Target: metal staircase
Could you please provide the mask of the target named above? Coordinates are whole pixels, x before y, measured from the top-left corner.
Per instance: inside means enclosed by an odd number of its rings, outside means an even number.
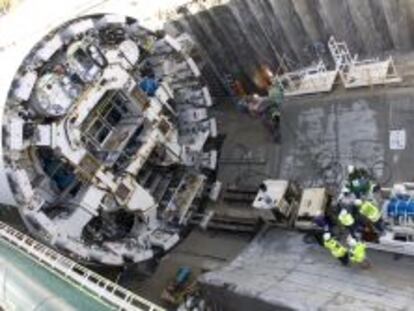
[[[2,222],[0,222],[0,237],[42,266],[63,279],[70,282],[82,290],[86,290],[97,299],[105,302],[116,310],[139,311],[164,311],[166,310],[137,295],[92,271],[61,255],[55,251]]]

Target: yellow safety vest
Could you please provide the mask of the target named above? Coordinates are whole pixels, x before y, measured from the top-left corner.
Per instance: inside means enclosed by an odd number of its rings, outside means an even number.
[[[375,223],[381,218],[381,214],[378,208],[372,203],[368,201],[365,201],[361,206],[359,210],[362,215],[368,218],[371,222]]]
[[[355,221],[353,215],[347,212],[346,214],[339,214],[339,216],[338,218],[340,222],[343,226],[348,227],[353,225]]]
[[[361,263],[365,261],[366,255],[366,246],[364,243],[358,242],[350,251],[350,260],[355,263]]]
[[[332,238],[324,242],[325,249],[326,248],[327,248],[335,258],[339,258],[345,256],[348,250],[337,241],[334,239]]]

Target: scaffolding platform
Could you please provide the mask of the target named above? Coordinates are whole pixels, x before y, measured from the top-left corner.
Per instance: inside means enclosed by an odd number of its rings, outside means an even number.
[[[364,87],[376,85],[383,85],[403,82],[397,71],[392,57],[390,56],[385,60],[381,60],[377,58],[374,59],[358,60],[358,55],[352,56],[346,43],[347,42],[339,42],[332,36],[328,42],[328,46],[335,63],[336,69],[339,73],[344,87],[348,89],[353,88]]]
[[[283,87],[285,96],[295,96],[312,94],[323,93],[332,91],[335,82],[338,74],[338,70],[333,70],[329,71],[322,60],[315,65],[296,71],[286,73],[276,77],[276,82]]]

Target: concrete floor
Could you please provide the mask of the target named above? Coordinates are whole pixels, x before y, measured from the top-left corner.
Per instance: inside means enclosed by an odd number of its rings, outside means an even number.
[[[280,159],[280,177],[300,181],[304,186],[323,185],[333,189],[342,181],[347,165],[351,164],[365,167],[371,171],[383,185],[389,185],[396,182],[414,180],[411,157],[414,147],[414,126],[411,121],[414,110],[413,102],[414,76],[414,52],[396,56],[396,62],[397,70],[404,80],[401,84],[346,90],[338,84],[332,93],[310,96],[287,98],[283,108],[282,125],[282,149]],[[405,150],[397,151],[389,149],[389,131],[405,129],[407,136],[407,145]]]
[[[280,145],[275,144],[270,132],[257,117],[252,116],[245,112],[239,111],[230,103],[223,102],[215,107],[212,112],[215,116],[218,122],[219,132],[225,136],[221,151],[218,167],[218,179],[223,183],[222,194],[218,202],[209,204],[209,208],[213,210],[217,214],[245,218],[250,218],[255,217],[255,213],[251,208],[251,202],[239,202],[233,203],[222,200],[227,188],[248,189],[258,189],[258,187],[263,180],[269,178],[274,178],[278,177],[279,163]]]
[[[254,307],[256,311],[273,310],[384,310],[414,310],[414,285],[413,280],[414,262],[413,258],[400,258],[397,262],[391,254],[369,251],[369,257],[373,264],[370,270],[363,270],[358,267],[345,267],[330,256],[328,252],[317,244],[304,244],[302,234],[274,229],[268,229],[257,237],[241,255],[229,265],[217,271],[205,274],[201,280],[206,286],[214,289],[221,288],[223,292],[231,292],[236,297],[249,298],[253,301],[262,301],[262,307]],[[235,306],[234,301],[221,300],[222,310],[235,311],[248,311],[258,304],[249,302]],[[220,294],[213,298],[220,299]]]
[[[347,165],[353,164],[371,169],[381,183],[387,185],[401,181],[413,181],[414,173],[412,169],[412,155],[414,147],[414,125],[411,120],[414,112],[412,88],[380,88],[341,92],[325,96],[301,98],[287,101],[283,110],[282,134],[283,140],[281,167],[281,177],[300,181],[303,185],[327,185],[333,187],[340,182],[343,177]],[[405,129],[407,136],[406,150],[397,151],[389,149],[389,131]]]
[[[248,187],[258,186],[262,179],[268,177],[274,177],[278,175],[280,147],[273,142],[271,134],[257,117],[251,116],[248,113],[236,110],[232,104],[224,102],[223,104],[219,104],[214,109],[213,113],[218,121],[219,133],[226,136],[221,152],[218,179],[222,181],[225,185],[233,186]]]

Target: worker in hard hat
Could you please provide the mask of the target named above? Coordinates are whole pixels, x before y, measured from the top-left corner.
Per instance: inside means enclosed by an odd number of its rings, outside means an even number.
[[[350,165],[347,167],[348,175],[348,179],[350,180],[362,178],[369,178],[369,174],[368,171],[362,168],[355,168],[354,166]]]
[[[313,218],[313,222],[318,229],[308,234],[307,237],[313,237],[316,242],[322,246],[324,245],[324,241],[323,236],[324,233],[329,232],[336,226],[336,222],[332,219],[331,215],[327,214],[321,211]]]
[[[356,196],[352,193],[351,192],[349,188],[345,187],[344,187],[341,192],[338,198],[337,203],[339,211],[341,211],[344,209],[347,211],[352,215],[353,215],[358,211],[356,211],[354,203],[356,199]],[[348,225],[342,224],[346,226]]]
[[[334,224],[330,217],[328,215],[322,214],[318,214],[320,215],[315,216],[313,220],[314,224],[325,232],[329,232],[334,226]]]
[[[331,233],[327,232],[323,234],[324,246],[324,247],[330,251],[333,257],[337,258],[343,265],[348,265],[349,261],[348,255],[348,251],[338,240],[333,237]]]
[[[359,198],[368,193],[369,193],[370,189],[371,189],[371,185],[368,172],[364,169],[358,169],[352,166],[348,166],[348,183],[347,185],[351,192],[357,196]]]
[[[370,221],[379,232],[383,232],[383,228],[382,215],[380,209],[373,202],[369,201],[363,201],[359,199],[358,199],[354,201],[357,208],[359,212],[359,214],[363,216]]]
[[[341,225],[349,230],[352,234],[355,226],[355,219],[352,214],[346,208],[342,208],[339,213],[338,216],[338,220]]]
[[[349,259],[351,263],[355,264],[360,265],[363,267],[367,268],[371,265],[367,259],[366,254],[366,244],[362,242],[357,240],[351,236],[350,235],[347,239],[347,243],[349,247]]]
[[[369,180],[368,179],[364,177],[359,177],[361,178],[358,178],[350,180],[349,186],[352,193],[359,198],[363,196],[364,195],[368,194],[371,188],[371,184]]]
[[[354,194],[350,192],[349,188],[344,187],[341,192],[338,199],[338,204],[339,212],[337,218],[337,223],[349,230],[352,235],[355,236],[357,229],[361,223],[358,217],[358,213],[355,208],[354,201],[355,203],[356,198]]]

